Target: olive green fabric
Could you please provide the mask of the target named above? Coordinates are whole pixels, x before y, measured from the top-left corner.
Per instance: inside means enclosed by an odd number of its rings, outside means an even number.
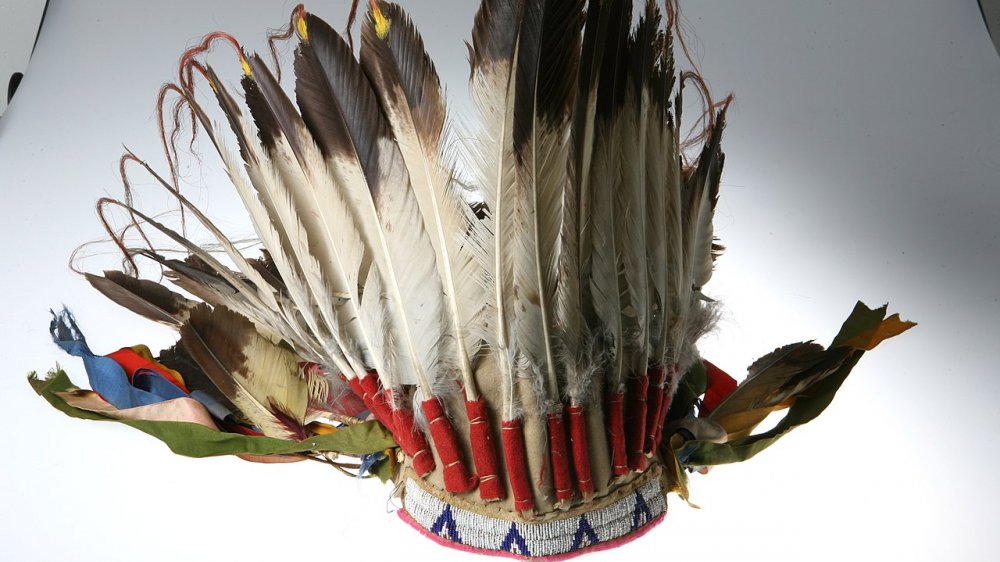
[[[904,321],[895,314],[886,318],[886,306],[872,310],[859,301],[828,350],[823,351],[819,362],[826,364],[822,377],[818,377],[809,385],[795,391],[782,403],[789,406],[785,417],[771,430],[755,435],[740,436],[725,443],[716,443],[694,440],[683,443],[675,452],[685,466],[706,466],[738,462],[747,460],[774,443],[791,430],[814,419],[826,409],[845,380],[864,353],[880,343],[913,327],[915,323]],[[690,395],[704,390],[703,384],[695,377],[688,382],[690,386],[679,391],[687,408],[678,412],[682,415],[688,411],[693,400]]]
[[[276,455],[315,452],[334,452],[355,455],[360,455],[397,447],[389,434],[378,422],[367,422],[342,428],[336,432],[299,441],[286,440],[260,436],[249,436],[231,433],[220,432],[195,423],[183,422],[166,422],[131,420],[118,420],[71,406],[55,393],[76,389],[62,369],[56,368],[44,379],[39,379],[35,373],[28,375],[29,382],[36,392],[56,408],[71,417],[100,421],[116,421],[135,428],[164,442],[174,453],[196,458],[227,455]]]

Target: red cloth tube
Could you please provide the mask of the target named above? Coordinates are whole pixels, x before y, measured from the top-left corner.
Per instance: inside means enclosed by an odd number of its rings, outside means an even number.
[[[479,492],[480,498],[486,501],[500,500],[506,497],[506,490],[499,476],[497,453],[494,444],[486,402],[482,399],[475,401],[466,401],[466,410],[469,422],[471,448],[479,480]]]
[[[356,378],[345,379],[351,388],[358,397],[362,399],[368,409],[371,410],[370,397],[367,397],[358,377],[354,377]]]
[[[521,419],[503,421],[501,425],[502,433],[502,441],[507,470],[514,499],[514,508],[519,511],[527,511],[533,508],[533,495],[527,471],[525,452],[525,441]]]
[[[641,471],[645,470],[647,462],[644,452],[647,410],[647,395],[649,382],[648,373],[644,372],[628,381],[628,411],[626,419],[626,441],[628,464],[631,470]]]
[[[663,438],[663,430],[668,412],[671,402],[670,390],[669,385],[665,385],[661,390],[661,402],[660,411],[658,418],[654,440],[655,440],[655,446],[659,447]]]
[[[425,436],[421,430],[415,426],[414,419],[412,411],[401,406],[392,411],[394,423],[403,441],[407,443],[403,450],[413,458],[412,466],[419,476],[424,476],[433,471],[436,465]],[[408,446],[410,451],[405,450]]]
[[[675,362],[669,368],[668,376],[665,378],[665,382],[661,390],[661,399],[654,439],[655,447],[659,447],[663,437],[663,428],[669,409],[671,401],[670,389],[672,384],[672,379],[676,374],[678,366]]]
[[[656,431],[663,399],[662,387],[664,386],[666,379],[666,370],[664,365],[660,364],[653,367],[649,374],[650,382],[647,394],[647,408],[645,440],[644,447],[644,452],[647,456],[653,454],[657,446],[656,439]]]
[[[570,467],[568,450],[566,440],[566,431],[562,411],[548,413],[548,432],[553,479],[557,501],[566,501],[572,499],[574,495],[574,490]]]
[[[583,406],[569,406],[566,411],[569,419],[570,437],[574,471],[576,478],[577,488],[585,499],[590,499],[594,493],[594,485],[591,472],[589,447],[586,428],[585,410]]]
[[[443,478],[447,491],[454,493],[462,493],[470,491],[477,486],[477,478],[470,473],[462,457],[461,450],[454,429],[445,413],[443,406],[438,398],[434,397],[421,402],[421,407],[426,417],[438,456],[443,464]]]
[[[605,412],[608,429],[611,454],[612,471],[615,476],[621,476],[629,473],[626,451],[624,428],[624,392],[605,394]]]
[[[727,397],[737,388],[738,384],[732,377],[712,363],[704,359],[703,363],[706,369],[707,387],[699,413],[699,417],[706,417]]]
[[[381,391],[380,384],[377,375],[374,371],[370,371],[360,378],[359,384],[363,390],[363,399],[366,404],[386,428],[393,432],[394,436],[401,437],[405,442],[406,436],[396,436],[395,426],[392,409],[387,400],[384,392]],[[401,447],[405,444],[400,443]]]

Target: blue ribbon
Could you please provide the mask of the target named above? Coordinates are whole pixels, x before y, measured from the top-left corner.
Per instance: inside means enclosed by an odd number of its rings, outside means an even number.
[[[50,324],[50,330],[54,343],[67,353],[83,360],[88,376],[91,388],[119,410],[158,403],[167,400],[187,396],[184,392],[155,371],[144,369],[138,370],[133,376],[134,385],[130,383],[127,374],[123,368],[111,358],[95,355],[88,347],[84,336],[78,327],[73,316],[68,309],[64,308],[60,313],[52,312],[53,318]]]

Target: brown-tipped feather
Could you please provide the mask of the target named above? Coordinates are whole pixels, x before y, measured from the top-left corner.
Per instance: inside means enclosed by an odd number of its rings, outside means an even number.
[[[445,127],[446,109],[439,78],[433,63],[425,50],[423,41],[409,17],[398,5],[379,1],[380,10],[391,23],[386,38],[378,38],[372,22],[367,22],[362,31],[361,65],[379,94],[391,98],[395,106],[409,107],[415,129],[423,146],[437,148]],[[395,98],[401,94],[403,99]]]
[[[185,384],[189,390],[204,392],[231,411],[234,416],[241,417],[242,413],[219,389],[191,357],[180,343],[162,351],[157,358],[158,362],[178,372],[183,376]]]
[[[87,273],[83,274],[92,286],[114,302],[148,319],[177,327],[184,323],[190,310],[196,303],[178,294],[155,282],[130,276],[120,271],[105,271],[103,277]]]
[[[444,146],[445,106],[438,75],[425,50],[422,39],[405,13],[395,4],[380,3],[375,13],[368,17],[362,31],[361,64],[381,102],[410,178],[410,185],[435,254],[438,275],[444,288],[448,331],[454,344],[454,352],[445,356],[461,370],[464,389],[469,400],[479,399],[470,361],[479,347],[479,335],[475,329],[478,312],[482,309],[479,280],[484,276],[474,256],[478,248],[473,240],[462,240],[456,235],[468,231],[470,220],[457,185],[452,182]],[[388,30],[376,30],[376,18],[389,21]]]
[[[181,345],[218,389],[250,420],[268,436],[288,438],[298,434],[296,426],[289,427],[289,419],[295,419],[299,428],[303,425],[309,399],[308,385],[298,374],[298,358],[290,352],[260,336],[250,321],[223,307],[210,308],[202,304],[192,310],[189,320],[181,329]],[[281,420],[276,416],[276,408],[285,413]]]
[[[339,108],[340,119],[311,119],[305,117],[318,109],[313,104],[305,103],[302,108],[304,117],[311,128],[319,123],[331,122],[337,126],[345,125],[348,134],[335,130],[328,134],[315,134],[326,154],[336,150],[357,156],[366,177],[374,179],[380,176],[379,150],[376,141],[389,136],[388,127],[370,83],[344,39],[325,22],[310,13],[306,17],[310,38],[301,45],[302,56],[308,59],[302,63],[308,66],[310,81],[317,80],[322,84],[313,88],[319,91],[327,89],[335,102],[334,107]],[[369,182],[374,197],[380,186],[379,182]],[[297,88],[304,87],[305,76],[296,81]]]

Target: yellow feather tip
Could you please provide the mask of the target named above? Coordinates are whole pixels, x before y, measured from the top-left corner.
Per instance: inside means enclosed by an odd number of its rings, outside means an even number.
[[[252,76],[252,72],[249,64],[245,57],[241,53],[240,60],[243,71],[246,76]]]
[[[308,41],[308,31],[306,22],[304,17],[300,15],[296,18],[295,27],[296,31],[302,41]]]
[[[389,19],[383,14],[376,1],[372,0],[372,11],[376,34],[378,38],[384,40],[388,34],[391,24],[391,20]]]

